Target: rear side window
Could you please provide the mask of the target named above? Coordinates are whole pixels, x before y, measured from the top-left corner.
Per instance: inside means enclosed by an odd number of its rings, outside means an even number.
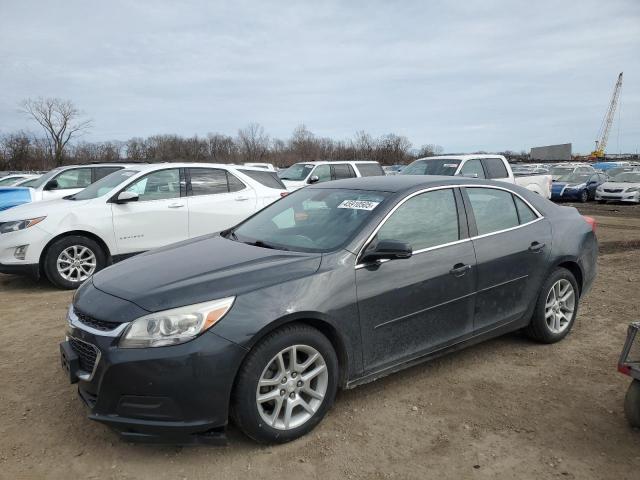
[[[409,243],[414,251],[440,245],[459,240],[459,231],[457,211],[453,190],[446,189],[428,192],[412,197],[404,203],[391,215],[378,232],[377,236],[378,240],[396,240]]]
[[[219,194],[238,191],[244,189],[245,185],[239,179],[222,169],[196,168],[189,169],[191,181],[191,191],[190,195],[194,196]]]
[[[286,190],[286,188],[275,172],[265,171],[243,170],[239,170],[244,174],[263,185],[269,188],[277,189],[282,190]]]
[[[460,175],[475,178],[485,178],[485,173],[481,161],[478,159],[468,160],[461,168]]]
[[[333,174],[332,176],[335,180],[355,177],[356,175],[351,165],[347,164],[338,164],[336,165],[332,165]]]
[[[488,158],[483,160],[485,168],[487,172],[487,178],[492,179],[497,179],[508,178],[508,172],[502,160],[498,158]]]
[[[534,220],[538,217],[533,210],[522,200],[518,196],[513,196],[516,206],[520,223],[520,224],[524,224]]]
[[[479,236],[480,235],[486,234],[518,226],[520,224],[518,215],[514,201],[511,193],[507,191],[487,188],[465,188],[470,201],[475,219]]]
[[[368,163],[366,164],[356,164],[356,167],[360,173],[362,177],[374,176],[378,176],[385,175],[384,171],[380,165],[376,163]]]
[[[105,177],[110,174],[122,169],[124,167],[120,167],[119,166],[115,167],[97,167],[93,169],[93,181],[95,182]]]
[[[236,177],[229,172],[226,172],[227,176],[229,193],[230,192],[235,192],[240,191],[246,188],[246,185]]]

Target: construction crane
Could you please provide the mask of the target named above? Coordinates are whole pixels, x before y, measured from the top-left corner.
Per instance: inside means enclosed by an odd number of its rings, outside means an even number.
[[[621,72],[618,77],[610,102],[609,106],[601,124],[598,134],[598,138],[595,142],[595,150],[591,153],[590,158],[595,159],[604,159],[609,135],[615,114],[622,84],[623,76],[623,72]]]

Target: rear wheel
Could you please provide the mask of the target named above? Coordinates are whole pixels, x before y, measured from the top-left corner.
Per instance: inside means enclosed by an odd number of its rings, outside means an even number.
[[[554,343],[561,340],[568,334],[572,327],[578,310],[579,298],[579,291],[577,283],[572,273],[564,268],[556,268],[544,283],[529,325],[526,329],[528,336],[543,343]]]
[[[636,428],[640,428],[640,381],[634,379],[630,385],[625,398],[624,410],[626,418],[631,426]]]
[[[306,325],[296,324],[275,331],[262,340],[248,355],[238,375],[233,397],[232,416],[238,427],[248,436],[262,443],[283,443],[297,438],[311,431],[322,419],[334,402],[338,380],[338,363],[336,354],[329,340],[317,330]]]
[[[44,272],[51,283],[58,287],[66,289],[74,289],[78,287],[93,274],[106,266],[106,254],[97,242],[89,238],[75,235],[61,238],[53,243],[47,250],[44,260]]]

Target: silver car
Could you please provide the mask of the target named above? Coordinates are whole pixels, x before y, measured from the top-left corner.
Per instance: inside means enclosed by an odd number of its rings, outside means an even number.
[[[595,195],[595,199],[600,203],[604,203],[608,201],[615,201],[635,203],[640,203],[640,170],[619,173],[611,178],[606,182],[597,187]]]

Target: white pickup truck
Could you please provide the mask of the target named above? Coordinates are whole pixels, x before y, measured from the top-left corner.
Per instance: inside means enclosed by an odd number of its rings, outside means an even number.
[[[438,175],[451,176],[458,175],[473,178],[482,178],[508,182],[522,186],[548,199],[551,195],[552,175],[514,175],[510,165],[504,156],[498,155],[448,155],[423,158],[413,162],[402,170],[400,175]]]

